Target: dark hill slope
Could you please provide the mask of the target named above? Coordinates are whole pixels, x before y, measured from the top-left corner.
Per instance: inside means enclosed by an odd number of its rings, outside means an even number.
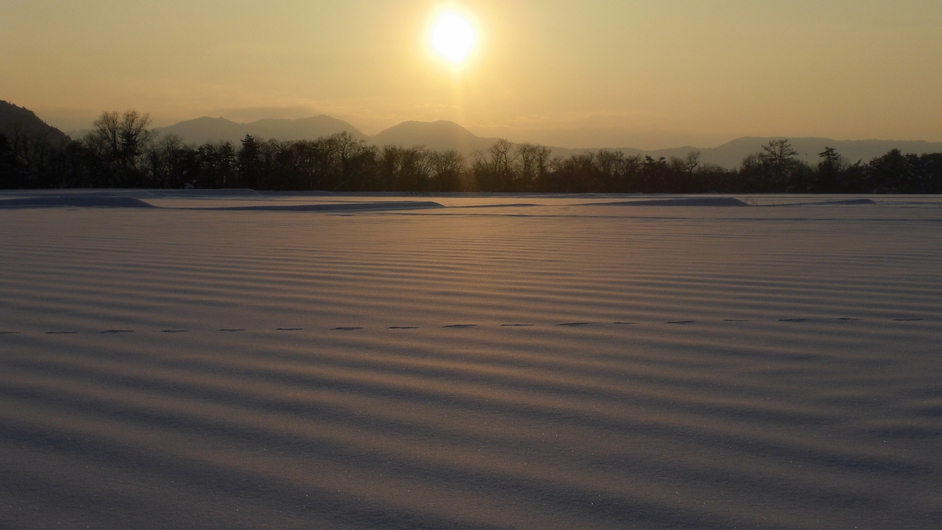
[[[53,143],[61,144],[69,141],[69,137],[59,130],[45,123],[31,111],[25,108],[0,100],[0,134],[4,135],[11,144],[17,143],[17,139],[28,137],[32,141],[44,138]]]

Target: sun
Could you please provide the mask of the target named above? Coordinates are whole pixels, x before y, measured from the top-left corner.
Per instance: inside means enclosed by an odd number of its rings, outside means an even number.
[[[467,19],[457,14],[449,13],[439,17],[433,28],[431,35],[431,44],[435,52],[454,65],[460,64],[467,59],[473,49],[476,39],[476,35],[473,27]]]

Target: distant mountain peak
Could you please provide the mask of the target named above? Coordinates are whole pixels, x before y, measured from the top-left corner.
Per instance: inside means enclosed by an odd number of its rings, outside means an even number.
[[[427,122],[413,120],[403,122],[378,133],[368,140],[376,146],[395,145],[410,147],[421,145],[432,151],[445,151],[454,150],[466,155],[478,150],[484,150],[492,145],[497,139],[479,137],[457,123],[446,120]]]

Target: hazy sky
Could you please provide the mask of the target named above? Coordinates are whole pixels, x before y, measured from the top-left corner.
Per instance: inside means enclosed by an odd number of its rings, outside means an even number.
[[[0,0],[0,98],[36,111],[41,118],[64,130],[87,127],[104,110],[135,109],[149,113],[157,126],[206,115],[248,121],[265,117],[297,118],[324,113],[348,121],[370,135],[404,120],[454,120],[480,135],[572,147],[674,147],[686,144],[710,147],[739,136],[823,136],[841,139],[942,140],[942,0],[469,0],[461,2],[382,0]],[[472,58],[453,68],[431,53],[428,36],[435,14],[454,8],[469,17],[479,36]]]

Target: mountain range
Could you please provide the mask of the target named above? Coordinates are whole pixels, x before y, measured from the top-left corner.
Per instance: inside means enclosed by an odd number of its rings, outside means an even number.
[[[444,121],[429,122],[407,121],[385,130],[374,136],[367,135],[348,122],[322,115],[314,117],[293,120],[285,119],[268,119],[245,123],[239,123],[222,118],[212,118],[204,117],[181,122],[167,127],[156,128],[155,132],[161,135],[176,134],[188,143],[202,144],[208,142],[230,142],[236,145],[248,134],[260,139],[297,140],[312,140],[345,132],[372,145],[382,146],[387,145],[415,146],[421,145],[432,151],[455,150],[465,154],[489,148],[498,139],[479,137],[454,122]]]
[[[313,117],[292,120],[286,119],[265,119],[247,123],[239,123],[223,118],[202,117],[177,123],[167,127],[154,128],[154,132],[160,135],[177,135],[187,143],[200,144],[211,142],[229,142],[237,145],[248,134],[260,139],[274,139],[290,141],[297,140],[313,140],[346,131],[358,139],[366,139],[365,135],[348,122],[322,115]]]
[[[248,134],[264,139],[293,140],[311,140],[345,132],[372,145],[424,146],[431,151],[455,150],[467,156],[476,151],[484,151],[496,142],[496,138],[479,137],[458,124],[448,121],[425,122],[409,121],[401,123],[372,136],[367,135],[348,122],[322,115],[300,119],[267,119],[246,123],[238,123],[227,119],[203,117],[155,129],[158,135],[177,134],[187,143],[198,144],[227,141],[237,145]],[[868,161],[893,149],[918,154],[942,151],[942,142],[877,140],[836,140],[825,138],[789,138],[790,142],[801,160],[813,164],[818,161],[818,154],[828,147],[836,149],[849,162]],[[726,168],[737,168],[746,156],[760,152],[763,145],[780,138],[758,137],[742,137],[713,148],[680,147],[668,149],[646,150],[630,148],[610,148],[630,156],[645,155],[657,158],[684,157],[692,151],[699,151],[701,164],[713,164]],[[29,110],[0,100],[0,133],[11,139],[16,134],[28,131],[33,135],[40,134],[54,141],[66,141],[68,136],[45,123]],[[575,149],[549,146],[555,156],[566,157],[599,150],[595,149]],[[70,131],[69,136],[78,139],[89,131]]]
[[[209,142],[228,141],[236,145],[248,134],[264,139],[271,138],[282,140],[311,140],[345,132],[372,145],[424,146],[431,151],[455,150],[467,156],[476,151],[484,151],[496,142],[497,138],[479,137],[458,124],[448,121],[423,122],[406,121],[372,136],[366,135],[348,122],[323,115],[304,119],[269,119],[246,123],[238,123],[222,118],[200,118],[157,129],[159,134],[177,134],[187,142],[199,144]],[[801,160],[814,164],[826,147],[833,147],[849,162],[868,161],[896,148],[906,153],[942,152],[942,142],[877,140],[839,140],[812,137],[788,139]],[[700,163],[717,165],[726,168],[737,168],[746,156],[760,152],[763,145],[782,138],[762,137],[742,137],[713,148],[682,147],[652,150],[618,147],[609,150],[624,152],[627,156],[645,155],[657,158],[684,157],[692,151],[700,151]],[[554,155],[564,157],[599,150],[550,147]]]

